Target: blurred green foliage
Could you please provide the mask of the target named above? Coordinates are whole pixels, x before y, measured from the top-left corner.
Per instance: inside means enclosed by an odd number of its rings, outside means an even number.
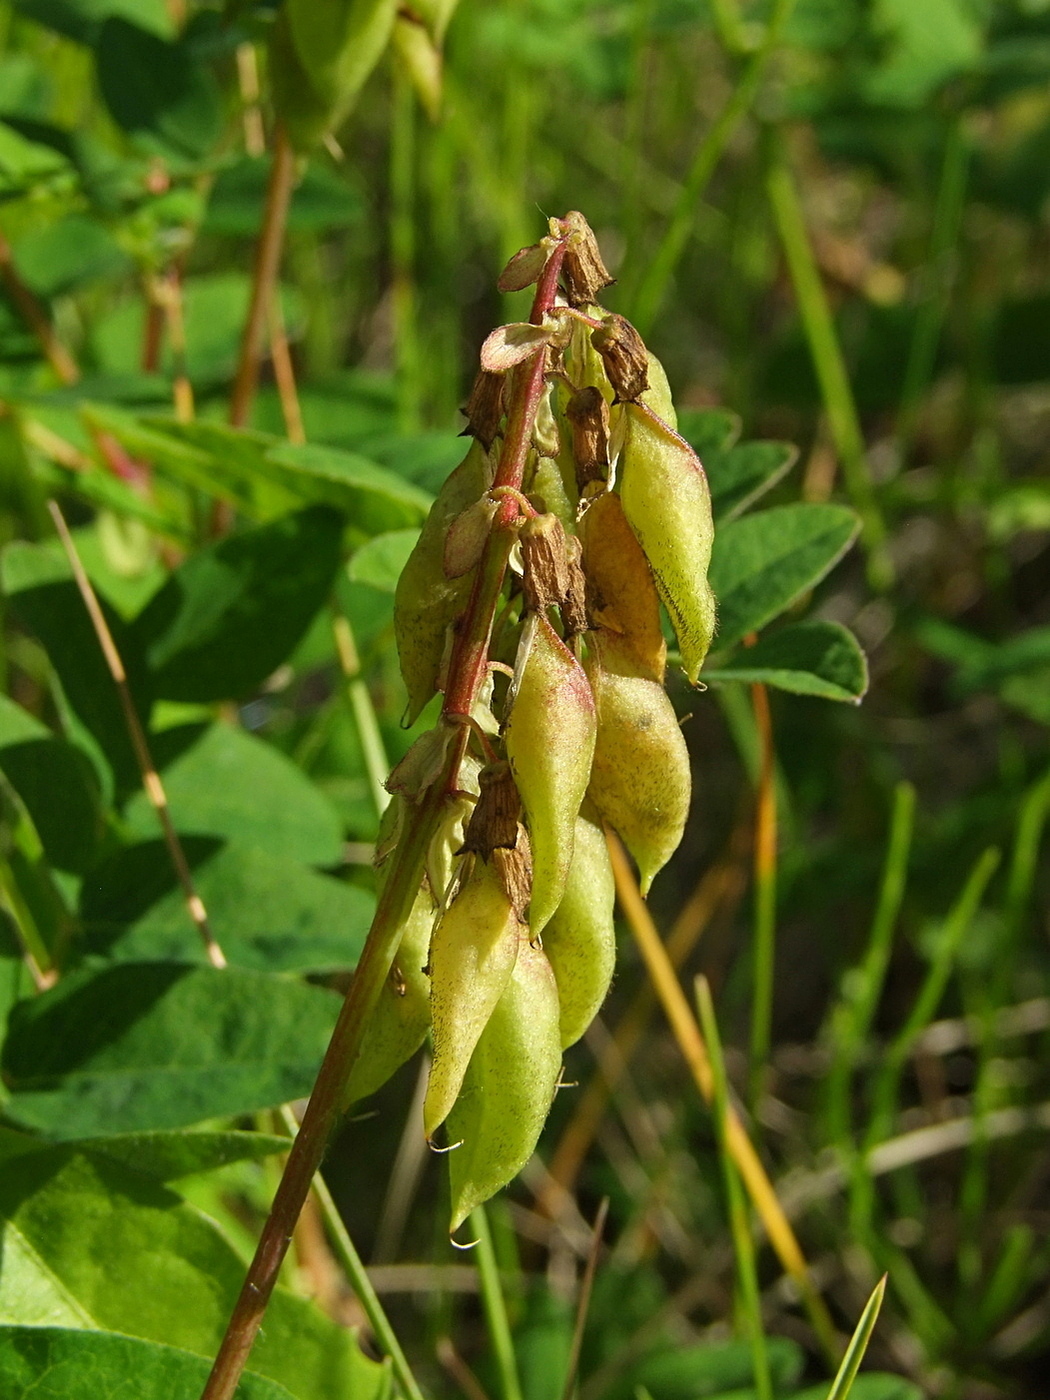
[[[726,644],[790,610],[755,649],[713,655],[706,696],[677,688],[699,792],[684,845],[652,896],[659,922],[685,917],[704,871],[728,871],[724,892],[685,968],[712,981],[731,1081],[743,1086],[753,967],[749,831],[761,746],[747,684],[771,685],[780,840],[773,1043],[752,1125],[834,1314],[847,1335],[881,1270],[891,1283],[858,1398],[1043,1396],[1050,1335],[1047,1181],[1050,877],[1042,836],[1050,804],[1050,6],[1039,0],[798,0],[794,5],[676,0],[463,0],[448,29],[438,117],[433,75],[399,32],[370,75],[353,70],[354,110],[313,91],[281,262],[279,318],[289,342],[306,442],[294,440],[268,352],[249,430],[226,427],[269,175],[274,24],[309,23],[254,0],[0,0],[0,517],[4,697],[0,697],[0,1006],[8,1017],[0,1143],[0,1391],[104,1397],[134,1373],[143,1397],[197,1393],[274,1182],[271,1138],[238,1147],[229,1126],[271,1128],[270,1107],[307,1092],[370,918],[378,770],[411,743],[392,640],[392,584],[433,494],[462,454],[460,409],[490,326],[525,314],[525,295],[494,291],[503,260],[541,233],[544,215],[584,210],[618,279],[608,304],[643,323],[709,469],[720,519],[715,577]],[[751,1396],[754,1376],[738,1308],[714,1131],[659,1018],[652,1018],[572,1187],[586,1217],[607,1193],[612,1219],[582,1345],[581,1400]],[[389,1186],[413,1081],[400,1073],[332,1153],[327,1176],[418,1373],[432,1394],[457,1394],[462,1381],[436,1363],[449,1333],[488,1388],[498,1383],[469,1276],[442,1237],[437,1166],[410,1158]],[[550,1219],[534,1209],[539,1166],[493,1215],[524,1400],[561,1395],[585,1237],[574,1202]],[[325,1293],[305,1245],[242,1392],[259,1400],[383,1394],[390,1380],[345,1330],[361,1317],[341,1284]],[[60,499],[120,650],[194,875],[234,969],[209,969],[179,896],[115,693],[45,505]],[[771,1379],[777,1396],[827,1394],[817,1345],[764,1246],[757,1255]],[[605,1024],[615,1027],[641,976],[628,936]],[[609,1046],[601,1030],[568,1057],[565,1081],[589,1080]],[[549,1163],[584,1089],[561,1092],[540,1153]],[[849,504],[863,517],[862,546],[824,578],[854,529]],[[356,655],[340,654],[332,618],[349,620]],[[136,1157],[112,1146],[149,1132]],[[238,528],[215,540],[217,511]],[[766,510],[735,519],[764,490]]]

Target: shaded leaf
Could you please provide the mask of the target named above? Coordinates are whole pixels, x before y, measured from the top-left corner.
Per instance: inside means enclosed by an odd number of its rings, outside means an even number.
[[[267,184],[272,163],[269,157],[246,156],[220,173],[211,192],[202,232],[253,237],[261,224]],[[289,209],[287,226],[289,233],[306,232],[320,233],[335,229],[344,230],[360,221],[364,212],[364,204],[360,191],[347,183],[347,179],[312,161],[294,189]]]
[[[16,8],[23,14],[67,37],[84,44],[93,44],[105,19],[111,16],[120,16],[161,37],[169,37],[173,30],[170,14],[163,0],[16,0]]]
[[[35,1400],[157,1400],[161,1396],[191,1396],[201,1391],[211,1367],[207,1359],[176,1348],[113,1333],[52,1327],[0,1327],[0,1392],[14,1399],[32,1395]],[[248,1373],[236,1388],[236,1400],[292,1400],[291,1393],[276,1382]]]
[[[288,977],[232,968],[220,970],[154,963],[120,965],[71,973],[51,990],[13,1008],[2,1060],[4,1076],[12,1095],[5,1110],[12,1121],[62,1141],[188,1125],[208,1118],[257,1111],[306,1095],[311,1088],[340,1005],[338,995]]]
[[[840,624],[824,621],[810,621],[785,627],[771,636],[762,638],[752,647],[742,649],[724,666],[703,671],[704,681],[732,681],[767,684],[786,691],[840,701],[858,702],[867,690],[868,676],[865,656],[853,635]]]
[[[433,502],[428,494],[385,469],[356,454],[314,444],[283,444],[270,450],[266,460],[279,470],[281,483],[343,507],[355,526],[369,535],[421,524]]]
[[[355,552],[348,567],[349,576],[352,581],[369,585],[384,592],[393,593],[402,570],[419,536],[419,530],[401,530],[375,536]]]
[[[4,1269],[0,1274],[0,1322],[101,1328],[179,1347],[207,1359],[215,1354],[243,1278],[244,1264],[215,1224],[168,1188],[103,1156],[65,1147],[8,1162],[0,1181]],[[360,1400],[373,1396],[383,1370],[362,1356],[351,1333],[326,1319],[313,1305],[278,1288],[252,1354],[252,1370],[279,1382],[300,1400]],[[148,1400],[181,1400],[185,1392],[159,1390]]]
[[[712,508],[716,522],[732,519],[741,514],[785,476],[798,458],[798,450],[793,444],[770,441],[749,441],[724,450],[712,450],[703,459],[712,495]]]
[[[104,20],[96,42],[96,58],[99,86],[108,110],[118,125],[152,152],[197,160],[205,156],[218,139],[222,123],[221,99],[214,79],[185,43],[170,42],[118,15]]]
[[[34,232],[32,236],[19,240],[12,250],[16,267],[27,284],[42,297],[50,298],[88,282],[122,273],[129,265],[128,257],[101,223],[78,215],[71,215]]]
[[[205,904],[213,932],[231,964],[271,971],[325,971],[355,967],[374,911],[374,897],[359,888],[319,874],[283,856],[206,837],[187,836],[183,843],[197,889]],[[119,961],[205,962],[200,937],[189,915],[164,842],[159,840],[125,848],[95,870],[82,887],[79,913],[87,951]]]
[[[325,866],[338,864],[342,854],[340,821],[333,807],[307,777],[281,752],[245,731],[222,722],[208,726],[190,725],[164,731],[153,739],[154,756],[163,777],[173,819],[179,831],[224,837],[303,864]],[[124,815],[133,835],[149,839],[158,835],[157,818],[144,793],[140,791],[129,801]]]
[[[66,560],[56,542],[52,547],[15,542],[6,547],[0,560],[0,575],[4,590],[19,620],[42,641],[73,711],[108,760],[120,791],[128,791],[138,784],[139,772],[117,691]],[[140,717],[147,720],[151,700],[145,662],[126,624],[103,599],[99,600],[123,662]]]
[[[257,1132],[205,1129],[189,1130],[184,1129],[120,1135],[97,1139],[88,1139],[76,1145],[80,1150],[102,1155],[156,1180],[166,1182],[216,1170],[236,1162],[258,1160],[288,1150],[288,1137]],[[29,1154],[52,1151],[52,1144],[48,1140],[0,1126],[0,1162]]]
[[[82,873],[90,866],[105,831],[105,819],[101,807],[98,780],[90,761],[79,749],[59,738],[49,736],[0,747],[0,768],[25,805],[49,861],[60,870]]]
[[[135,622],[132,629],[153,673],[152,688],[158,698],[204,702],[245,696],[260,685],[293,650],[329,592],[339,563],[343,522],[339,514],[325,507],[314,507],[227,538],[194,553],[169,578]]]
[[[796,504],[771,509],[727,523],[716,532],[709,576],[718,604],[719,622],[715,645],[727,646],[760,629],[823,578],[855,539],[860,524],[854,512],[844,507],[827,504]]]
[[[742,424],[738,415],[726,409],[687,409],[678,413],[678,430],[693,447],[706,466],[706,453],[729,450],[739,435]]]

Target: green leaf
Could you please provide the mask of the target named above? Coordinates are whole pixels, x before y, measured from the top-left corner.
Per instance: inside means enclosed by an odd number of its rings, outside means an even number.
[[[374,912],[374,897],[359,888],[319,874],[281,855],[234,844],[225,845],[214,838],[187,836],[182,841],[198,892],[204,901],[213,933],[231,964],[269,971],[330,971],[355,967]],[[125,848],[93,871],[82,887],[79,913],[86,951],[123,962],[146,961],[204,962],[205,956],[200,937],[188,913],[165,843],[159,840]]]
[[[0,121],[0,192],[16,193],[69,170],[69,165],[63,156],[47,145],[30,140],[17,132],[8,124]]]
[[[315,444],[296,445],[287,444],[274,447],[266,456],[270,464],[282,470],[282,482],[343,507],[356,527],[369,535],[421,525],[432,503],[430,495],[357,454]]]
[[[269,157],[244,157],[220,173],[211,192],[202,229],[203,233],[253,237],[261,224],[267,184],[272,163]],[[311,162],[293,193],[289,209],[287,227],[289,233],[341,231],[360,223],[366,208],[360,191],[349,184],[341,171],[339,175],[316,162]]]
[[[18,1400],[31,1395],[36,1400],[159,1400],[163,1396],[197,1395],[207,1379],[211,1365],[207,1359],[176,1348],[112,1333],[51,1327],[0,1327],[0,1393]],[[249,1373],[243,1377],[236,1391],[236,1400],[292,1400],[291,1392],[275,1382]]]
[[[923,1393],[917,1385],[900,1375],[882,1372],[864,1372],[856,1376],[848,1393],[848,1400],[922,1400]],[[791,1396],[791,1400],[831,1400],[826,1383],[809,1387]]]
[[[108,670],[96,636],[64,555],[57,544],[42,546],[15,541],[0,555],[0,581],[18,619],[43,642],[72,711],[100,748],[111,767],[119,789],[126,792],[139,784],[139,771],[116,687]],[[151,701],[145,661],[126,624],[102,598],[101,605],[123,663],[140,718],[147,719]]]
[[[142,1174],[165,1183],[217,1170],[236,1162],[255,1161],[289,1150],[287,1137],[257,1132],[205,1129],[183,1129],[118,1135],[99,1139],[88,1139],[76,1145],[80,1150],[108,1157]],[[53,1145],[46,1140],[0,1126],[0,1163],[25,1154],[51,1151]]]
[[[678,416],[678,430],[692,446],[706,466],[706,453],[727,451],[736,440],[741,430],[741,421],[738,415],[726,409],[694,409],[681,411]]]
[[[152,671],[154,695],[165,699],[205,702],[246,696],[259,686],[294,649],[330,591],[340,558],[343,522],[339,514],[325,507],[314,507],[227,538],[194,553],[170,577],[136,621],[132,629]]]
[[[120,16],[161,37],[170,37],[173,31],[172,19],[164,0],[16,0],[16,8],[23,14],[67,37],[84,44],[94,44],[103,21],[110,16]]]
[[[128,1134],[86,1141],[80,1144],[81,1149],[111,1158],[140,1173],[165,1183],[216,1170],[236,1162],[257,1161],[288,1150],[287,1137],[267,1133],[227,1130],[194,1129]]]
[[[760,639],[755,646],[741,650],[724,666],[703,671],[702,679],[709,682],[730,681],[767,684],[792,693],[858,703],[866,692],[868,683],[866,657],[853,635],[840,624],[824,621],[810,621],[787,626],[770,636]]]
[[[753,1361],[751,1347],[747,1341],[733,1341],[703,1344],[662,1351],[638,1364],[614,1389],[615,1396],[632,1394],[635,1386],[642,1385],[655,1400],[697,1400],[701,1397],[722,1396],[728,1391],[749,1387],[753,1380]],[[803,1353],[797,1344],[784,1338],[770,1336],[767,1345],[771,1376],[778,1393],[789,1388],[798,1379],[803,1363]]]
[[[727,523],[716,531],[709,578],[718,603],[719,619],[716,646],[727,647],[762,627],[823,578],[854,541],[860,525],[855,513],[844,507],[827,504],[795,504],[771,509]]]
[[[394,593],[400,574],[419,536],[419,530],[401,530],[375,536],[354,553],[348,568],[349,577],[352,581],[369,585],[384,592]]]
[[[296,766],[277,749],[241,729],[220,722],[209,726],[189,725],[166,730],[153,738],[154,757],[163,778],[175,827],[181,832],[205,834],[228,838],[277,856],[309,865],[332,866],[342,858],[340,818],[324,796]],[[158,834],[157,818],[143,791],[129,801],[124,815],[132,835],[151,839]]]
[[[96,58],[99,86],[108,110],[117,124],[151,153],[199,160],[206,156],[217,141],[222,129],[222,109],[219,91],[212,75],[196,58],[188,44],[167,41],[120,16],[112,16],[103,21],[96,44]]]
[[[61,739],[50,736],[14,744],[4,744],[0,751],[0,769],[24,803],[49,861],[60,870],[82,873],[91,865],[106,829],[97,776],[89,760],[79,749]]]
[[[707,474],[712,496],[712,507],[716,522],[730,520],[741,514],[785,476],[798,458],[798,450],[793,444],[773,441],[751,441],[723,450],[710,450],[702,460]]]
[[[232,968],[223,970],[153,963],[120,965],[71,973],[51,990],[13,1008],[1,1061],[11,1095],[5,1111],[11,1120],[60,1141],[190,1125],[213,1117],[257,1111],[306,1095],[312,1086],[341,1002],[337,995],[289,977]]]
[[[187,371],[194,383],[206,388],[224,383],[234,374],[242,329],[250,296],[250,277],[238,271],[188,277],[182,285],[186,346],[185,359]],[[143,299],[127,300],[94,323],[92,339],[99,368],[111,374],[130,374],[139,368],[145,318]],[[291,287],[281,287],[281,305],[286,324],[292,334],[303,319],[302,299]],[[173,364],[169,347],[165,346],[159,366],[170,374]],[[203,431],[223,425],[193,425]]]
[[[25,282],[40,296],[50,298],[90,282],[122,273],[130,265],[127,256],[102,224],[81,215],[71,215],[47,225],[15,243],[12,253],[15,266]]]
[[[168,1188],[105,1157],[66,1147],[8,1162],[0,1180],[0,1212],[4,1268],[0,1275],[0,1322],[99,1328],[177,1347],[207,1359],[215,1354],[244,1275],[244,1264],[215,1224]],[[251,1357],[253,1371],[285,1386],[299,1400],[372,1400],[383,1370],[362,1356],[351,1333],[326,1319],[313,1305],[278,1288]],[[147,1400],[187,1400],[197,1392],[159,1390]]]

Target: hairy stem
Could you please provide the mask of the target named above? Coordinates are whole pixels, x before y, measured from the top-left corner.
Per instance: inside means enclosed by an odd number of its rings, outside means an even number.
[[[427,850],[447,792],[455,786],[464,743],[452,743],[444,773],[406,813],[405,830],[393,855],[372,925],[249,1269],[201,1400],[231,1400],[257,1334],[301,1210],[340,1111],[347,1079],[361,1048],[367,1024],[394,959],[404,923],[420,885]],[[444,713],[449,718],[469,717],[487,670],[488,641],[509,554],[510,531],[497,528],[491,534],[479,568],[478,579],[459,631],[459,643],[453,655]],[[544,384],[547,348],[540,347],[517,381],[495,485],[519,488]],[[539,325],[553,306],[563,251],[560,245],[552,254],[537,289],[531,320]]]

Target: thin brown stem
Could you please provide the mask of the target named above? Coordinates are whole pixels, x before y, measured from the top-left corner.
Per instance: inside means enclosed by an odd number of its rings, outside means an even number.
[[[305,443],[306,436],[297,387],[295,372],[290,352],[281,303],[279,289],[275,288],[271,300],[268,314],[271,358],[287,437],[290,442],[297,444]]]
[[[173,866],[183,892],[188,912],[199,934],[209,961],[215,968],[226,968],[227,961],[211,930],[205,905],[195,886],[182,844],[173,824],[164,788],[151,756],[144,729],[133,700],[122,660],[93,587],[86,573],[63,515],[57,503],[51,499],[48,506],[117,691],[147,796],[158,817]]]
[[[256,250],[249,308],[242,336],[239,360],[230,405],[230,423],[241,428],[248,424],[258,383],[260,360],[267,319],[275,288],[283,245],[288,210],[295,177],[295,154],[285,130],[280,126],[274,134],[273,161],[267,190],[263,221]]]
[[[600,1203],[594,1222],[592,1243],[581,1283],[565,1381],[561,1400],[572,1400],[583,1340],[584,1333],[609,1205],[609,1197],[604,1197]]]
[[[409,810],[405,830],[393,855],[369,934],[246,1277],[201,1400],[232,1400],[274,1287],[299,1214],[342,1106],[346,1080],[360,1051],[369,1018],[393,962],[404,920],[419,889],[427,850],[447,795],[456,785],[467,733],[464,725],[441,776]],[[460,643],[453,656],[444,712],[471,715],[479,688],[487,674],[488,640],[509,553],[506,530],[493,530],[479,570],[479,579],[460,625]],[[545,348],[526,364],[513,401],[495,484],[519,487],[544,383]],[[556,248],[538,285],[532,317],[538,325],[553,306],[564,247]]]
[[[43,307],[35,295],[22,279],[14,264],[10,244],[0,232],[0,277],[17,309],[37,339],[57,378],[64,384],[73,384],[80,379],[80,370],[74,359],[58,337]]]

